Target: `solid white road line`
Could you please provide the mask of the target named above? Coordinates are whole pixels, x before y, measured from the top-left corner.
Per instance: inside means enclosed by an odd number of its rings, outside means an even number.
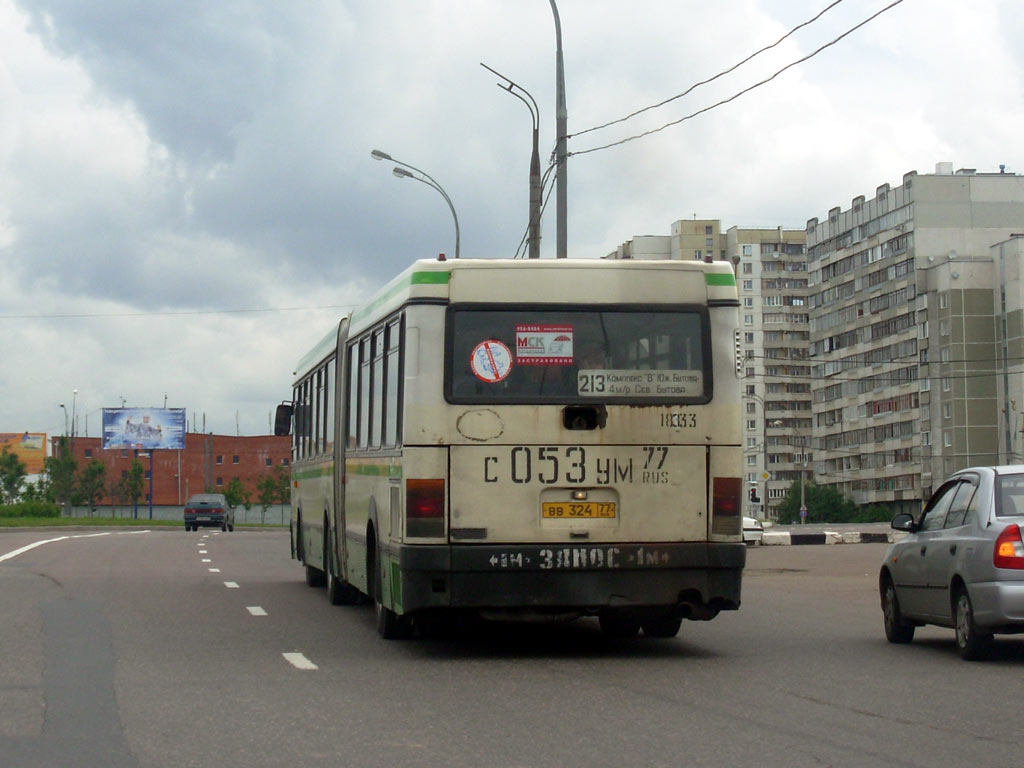
[[[110,532],[90,534],[81,534],[69,536],[63,536],[34,542],[0,556],[0,562],[12,559],[39,546],[50,543],[71,539],[90,538],[110,535]],[[120,536],[129,533],[150,533],[149,529],[144,531],[118,532]]]
[[[302,653],[296,652],[292,653],[284,653],[282,654],[287,661],[298,669],[303,670],[316,670],[319,668],[305,657]]]

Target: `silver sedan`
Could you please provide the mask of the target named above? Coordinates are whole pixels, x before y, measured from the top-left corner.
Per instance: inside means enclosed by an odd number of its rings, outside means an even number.
[[[1024,633],[1024,541],[1020,530],[1024,522],[1024,465],[968,468],[954,474],[936,490],[917,521],[910,514],[899,514],[892,520],[892,527],[908,534],[888,549],[878,578],[886,637],[892,643],[910,643],[916,626],[928,624],[954,628],[958,651],[965,660],[985,657],[995,634]]]

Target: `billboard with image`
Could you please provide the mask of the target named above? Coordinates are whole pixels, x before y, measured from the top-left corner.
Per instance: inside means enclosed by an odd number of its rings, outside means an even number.
[[[102,448],[107,449],[128,448],[133,449],[156,450],[162,449],[181,450],[185,448],[186,418],[185,409],[181,408],[104,408],[103,415]]]
[[[17,456],[25,466],[27,475],[35,475],[43,472],[46,453],[46,433],[0,433],[0,453],[5,449]]]

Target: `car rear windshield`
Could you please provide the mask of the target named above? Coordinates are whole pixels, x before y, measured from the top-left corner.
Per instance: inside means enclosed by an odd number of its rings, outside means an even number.
[[[219,495],[207,494],[194,496],[189,499],[186,506],[191,507],[216,507],[225,505],[225,498]]]
[[[581,310],[577,308],[498,308],[453,306],[449,308],[446,330],[446,396],[450,402],[479,403],[613,402],[706,403],[711,399],[712,383],[707,313],[702,308]]]
[[[997,476],[997,485],[998,491],[996,509],[996,516],[1024,516],[1024,474],[1002,474]]]

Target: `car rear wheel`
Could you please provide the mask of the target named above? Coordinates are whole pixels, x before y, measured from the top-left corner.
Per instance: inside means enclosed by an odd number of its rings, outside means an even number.
[[[973,606],[966,589],[962,586],[957,595],[955,606],[955,624],[957,649],[961,657],[966,660],[978,660],[984,658],[988,653],[992,644],[993,636],[979,631],[974,621]]]
[[[905,644],[911,642],[914,635],[915,627],[905,622],[902,616],[894,586],[888,578],[883,589],[882,600],[883,615],[885,634],[888,641],[895,644]]]

